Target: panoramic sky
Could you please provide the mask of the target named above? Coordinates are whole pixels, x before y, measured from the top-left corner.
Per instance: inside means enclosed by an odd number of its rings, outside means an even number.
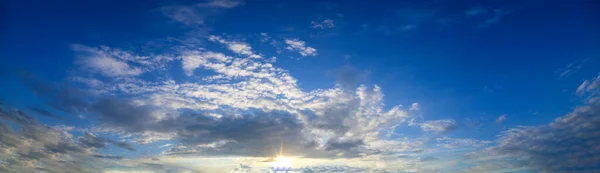
[[[427,173],[494,172],[600,172],[600,4],[596,1],[535,1],[460,1],[438,0],[356,1],[211,0],[203,1],[184,0],[106,1],[50,0],[29,1],[7,0],[0,5],[0,172],[14,173],[35,172],[86,172],[117,173],[132,172],[255,173],[282,170],[307,173],[328,172],[415,172]]]

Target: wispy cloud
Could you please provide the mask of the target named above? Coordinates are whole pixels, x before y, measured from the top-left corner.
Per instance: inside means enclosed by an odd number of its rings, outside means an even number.
[[[164,15],[175,21],[180,22],[186,25],[195,26],[200,25],[204,25],[207,18],[212,16],[224,9],[233,8],[243,4],[239,1],[229,0],[210,0],[212,1],[203,2],[195,4],[189,5],[173,5],[161,7],[160,10]]]
[[[563,79],[568,77],[578,72],[585,64],[588,60],[589,59],[583,59],[571,63],[569,64],[565,67],[557,71],[558,79]]]
[[[506,114],[504,114],[500,116],[496,119],[496,123],[501,123],[507,120],[508,119]]]
[[[322,21],[311,21],[311,27],[317,29],[327,29],[332,28],[336,25],[334,25],[334,21],[331,19],[326,19]]]
[[[470,16],[474,16],[483,15],[488,13],[488,10],[482,7],[478,6],[470,8],[465,11],[465,15]]]
[[[481,28],[487,27],[491,25],[499,22],[504,16],[512,13],[514,11],[506,9],[503,8],[493,9],[493,16],[489,18],[488,18],[481,24],[478,26]]]

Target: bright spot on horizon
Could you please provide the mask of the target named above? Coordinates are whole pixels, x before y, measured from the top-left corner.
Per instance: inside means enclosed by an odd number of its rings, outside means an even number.
[[[287,158],[283,156],[279,156],[275,158],[275,161],[270,164],[270,167],[279,168],[288,168],[292,167],[292,160],[291,158]]]

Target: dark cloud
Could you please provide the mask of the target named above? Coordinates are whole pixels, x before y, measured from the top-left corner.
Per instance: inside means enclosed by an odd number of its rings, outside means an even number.
[[[178,140],[183,144],[190,146],[213,144],[216,142],[223,142],[214,147],[197,148],[204,154],[225,155],[267,156],[275,156],[279,151],[280,146],[284,146],[284,154],[289,155],[310,155],[321,154],[317,152],[311,147],[312,141],[304,136],[302,132],[304,127],[292,114],[281,112],[268,112],[256,111],[251,114],[247,114],[237,118],[233,117],[226,117],[218,119],[200,114],[189,115],[195,119],[188,122],[184,129],[177,130]],[[187,151],[177,147],[172,147],[169,152],[182,154]],[[186,122],[180,120],[176,122]]]
[[[365,145],[363,140],[349,140],[345,141],[337,140],[332,140],[328,141],[326,146],[326,150],[349,150]]]
[[[600,172],[600,132],[600,102],[593,105],[577,107],[574,111],[564,116],[557,119],[547,126],[514,128],[504,132],[499,138],[497,146],[468,155],[468,157],[484,158],[490,156],[502,156],[512,158],[520,165],[533,168],[545,172]]]
[[[89,95],[86,92],[76,88],[64,86],[53,84],[48,83],[37,78],[31,74],[24,72],[19,74],[20,79],[25,85],[28,88],[36,95],[44,100],[45,100],[46,104],[54,109],[68,113],[75,113],[84,112],[84,109],[88,107],[89,102],[82,96]]]
[[[84,146],[78,145],[71,137],[72,135],[60,130],[55,129],[42,124],[38,124],[36,120],[31,117],[20,110],[7,108],[3,106],[0,106],[0,123],[0,149],[4,150],[0,154],[0,158],[4,158],[0,165],[0,172],[38,172],[42,169],[48,172],[101,172],[98,170],[82,163],[74,163],[70,161],[58,160],[57,159],[67,158],[81,160],[85,160],[90,150]],[[17,126],[20,131],[15,131],[4,122],[10,122]]]

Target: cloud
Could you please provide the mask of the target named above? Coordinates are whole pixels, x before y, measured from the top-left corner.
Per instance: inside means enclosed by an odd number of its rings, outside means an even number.
[[[101,172],[101,166],[106,163],[95,159],[99,154],[94,154],[96,147],[92,146],[77,140],[73,135],[64,129],[51,127],[38,123],[36,120],[20,110],[6,107],[0,105],[0,135],[0,157],[3,161],[0,164],[0,172],[38,172],[42,170],[49,172]],[[14,131],[12,125],[17,125],[20,131]],[[98,141],[97,146],[102,146],[104,141]],[[10,126],[4,123],[7,121],[14,123]],[[122,147],[127,145],[119,143]],[[92,162],[96,166],[90,166]]]
[[[483,15],[488,13],[488,10],[482,7],[476,6],[478,7],[473,7],[468,9],[465,11],[465,15],[470,16],[474,16]]]
[[[112,144],[118,147],[126,149],[131,151],[135,151],[135,149],[129,144],[125,142],[114,141],[114,140],[98,137],[91,133],[85,133],[84,135],[79,138],[79,142],[83,145],[87,147],[100,148],[106,148],[108,144]]]
[[[308,46],[307,47],[305,42],[297,39],[285,39],[285,42],[288,46],[285,48],[291,51],[297,51],[303,56],[316,56],[317,54],[317,50],[311,47]]]
[[[224,8],[231,8],[236,7],[242,4],[240,1],[232,0],[212,0],[211,1],[195,4],[198,6],[203,7],[207,7]]]
[[[130,76],[136,76],[141,74],[144,72],[139,68],[131,66],[125,62],[114,57],[100,50],[95,49],[81,45],[73,45],[73,50],[77,51],[80,55],[79,63],[83,69],[93,72],[102,74],[109,77]]]
[[[581,96],[585,96],[585,101],[589,104],[596,103],[600,101],[600,75],[598,75],[598,76],[590,80],[586,80],[580,84],[578,88],[576,90],[576,95]]]
[[[72,49],[77,55],[76,65],[77,63],[82,70],[103,75],[109,77],[132,77],[140,75],[145,72],[165,68],[165,64],[174,59],[167,56],[139,56],[129,52],[118,49],[114,49],[104,46],[97,48],[90,47],[78,44],[72,44]],[[97,81],[93,81],[88,79],[87,82],[93,82],[97,85]],[[80,77],[75,79],[81,79]]]
[[[484,150],[472,153],[467,156],[474,158],[482,162],[493,163],[497,163],[500,167],[487,167],[486,171],[500,170],[510,167],[519,167],[537,170],[544,172],[595,172],[599,171],[600,155],[600,134],[596,132],[600,131],[600,103],[586,106],[579,106],[569,113],[556,119],[550,124],[543,126],[527,126],[512,128],[501,133],[497,142],[498,146],[493,146]],[[510,161],[503,161],[506,159]]]
[[[584,60],[579,60],[571,63],[569,64],[565,67],[557,71],[558,77],[559,79],[563,79],[568,77],[578,72],[585,64],[588,60],[589,59],[582,59]]]
[[[106,155],[95,154],[91,156],[93,157],[105,159],[113,159],[120,160],[124,158],[120,156]]]
[[[180,22],[186,25],[193,26],[204,25],[205,21],[208,17],[213,16],[218,13],[222,10],[236,7],[243,4],[239,1],[223,0],[213,0],[211,1],[203,2],[191,5],[172,5],[161,7],[160,10],[164,15],[175,21]]]
[[[170,143],[162,145],[158,148],[163,148],[168,147],[174,145]]]
[[[209,64],[209,62],[223,63],[230,62],[232,58],[225,55],[221,53],[211,52],[212,51],[203,52],[199,52],[196,51],[192,52],[188,52],[182,56],[182,67],[186,75],[189,76],[193,75],[193,71],[201,66],[201,65],[206,64],[212,65],[212,63]]]
[[[409,110],[412,111],[419,111],[420,109],[420,105],[417,103],[413,103],[410,108]]]
[[[318,22],[320,21],[311,21],[311,27],[317,29],[329,29],[334,27],[335,26],[333,22],[333,20],[329,19],[325,19],[325,20]]]
[[[480,25],[479,26],[480,28],[487,27],[500,21],[504,16],[509,14],[513,12],[514,11],[506,9],[500,8],[493,10],[493,12],[494,12],[492,17],[488,18]]]
[[[504,114],[500,116],[496,119],[496,123],[501,123],[507,120],[508,118],[507,119],[506,114]]]
[[[456,129],[456,122],[453,120],[435,120],[433,121],[427,121],[420,124],[421,129],[425,132],[428,133],[441,133],[450,131]]]
[[[254,52],[248,43],[233,41],[229,41],[225,40],[220,37],[212,35],[210,37],[209,35],[209,40],[221,43],[227,45],[227,48],[237,54],[244,55],[246,55],[251,58],[261,58],[263,57],[259,55],[254,53]]]
[[[456,138],[440,137],[442,138],[437,138],[436,141],[438,142],[437,146],[443,148],[449,149],[460,148],[477,148],[484,147],[491,144],[493,142],[491,141],[480,140],[472,139],[464,139]]]

